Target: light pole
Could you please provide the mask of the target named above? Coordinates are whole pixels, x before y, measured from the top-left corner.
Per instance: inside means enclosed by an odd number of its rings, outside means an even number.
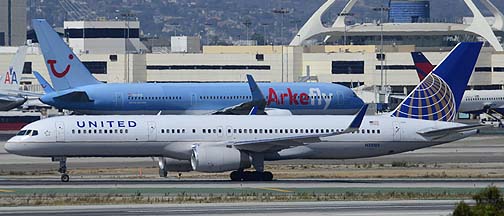
[[[288,9],[282,7],[282,8],[273,10],[273,13],[282,15],[281,16],[281,20],[280,37],[280,43],[282,51],[281,54],[281,81],[284,82],[284,58],[283,35],[283,30],[284,18],[284,14],[286,14],[290,12]],[[288,79],[287,80],[288,82]]]
[[[263,45],[267,45],[268,44],[266,38],[266,27],[270,24],[266,23],[261,23],[261,24],[263,28]]]
[[[383,6],[383,0],[380,8],[373,8],[374,11],[380,11],[380,18],[379,22],[380,28],[380,66],[380,91],[379,102],[382,103],[384,102],[385,89],[384,82],[384,62],[385,58],[384,53],[384,48],[383,21],[383,12],[389,10],[389,8]]]
[[[243,23],[246,27],[246,38],[248,44],[249,41],[249,27],[251,26],[252,22],[248,19],[246,19]]]
[[[354,13],[340,13],[339,16],[343,16],[344,18],[344,45],[347,45],[347,24],[346,17],[349,16],[354,16]]]
[[[128,43],[130,36],[130,18],[135,16],[136,15],[130,12],[131,11],[127,11],[125,12],[120,14],[126,26],[125,25],[124,38],[125,42],[124,51],[125,60],[126,78],[126,82],[130,83],[130,73],[129,66],[130,68],[129,61],[129,52]],[[118,12],[120,11],[115,11]]]

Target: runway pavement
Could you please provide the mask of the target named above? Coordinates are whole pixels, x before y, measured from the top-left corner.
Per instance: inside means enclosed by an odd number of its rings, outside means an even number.
[[[0,214],[17,215],[71,215],[75,216],[86,215],[266,215],[272,214],[293,216],[302,215],[350,215],[355,216],[366,215],[383,216],[406,215],[410,216],[441,215],[446,215],[452,212],[455,205],[458,201],[452,200],[431,201],[429,200],[405,200],[403,201],[365,201],[321,202],[294,202],[272,203],[241,203],[219,204],[177,204],[155,205],[122,205],[100,206],[83,206],[17,207],[0,208]]]

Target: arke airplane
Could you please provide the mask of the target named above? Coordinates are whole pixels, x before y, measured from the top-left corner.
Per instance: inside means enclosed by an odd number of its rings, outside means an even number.
[[[496,112],[504,116],[504,90],[466,90],[463,98],[460,104],[459,112],[466,113],[475,114],[479,114],[486,113],[492,115],[492,112]],[[432,71],[434,67],[428,59],[420,52],[412,52],[411,54],[415,65],[418,76],[421,81]]]
[[[346,159],[372,157],[399,153],[441,144],[461,139],[477,133],[477,129],[482,125],[467,125],[453,122],[464,91],[476,63],[482,43],[461,43],[425,78],[393,112],[377,116],[364,116],[366,106],[360,110],[356,116],[276,116],[254,115],[204,115],[200,116],[188,115],[165,116],[144,115],[116,116],[64,116],[45,119],[27,125],[5,144],[6,152],[25,156],[48,157],[60,162],[61,181],[68,181],[66,159],[72,157],[159,157],[160,175],[165,177],[168,171],[183,171],[218,172],[233,171],[230,176],[232,180],[272,180],[273,174],[264,171],[264,161],[295,159]],[[243,171],[253,166],[256,172]]]
[[[71,50],[45,20],[33,20],[33,27],[37,35],[53,86],[54,91],[50,91],[40,98],[41,102],[63,109],[71,110],[86,114],[155,114],[160,112],[164,114],[247,114],[254,105],[247,83],[128,83],[106,84],[96,80]],[[263,92],[267,92],[266,103],[266,113],[277,113],[287,109],[293,114],[354,114],[361,108],[364,103],[352,90],[342,85],[327,83],[262,83],[258,85]]]

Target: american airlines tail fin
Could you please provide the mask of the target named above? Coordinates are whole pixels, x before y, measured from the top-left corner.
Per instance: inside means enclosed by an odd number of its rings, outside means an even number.
[[[401,103],[391,114],[392,116],[406,118],[446,121],[452,121],[454,120],[468,82],[471,75],[474,69],[483,43],[479,42],[466,42],[458,44],[440,64],[429,74],[420,83]]]
[[[33,73],[36,78],[43,89],[45,93],[49,93],[54,92],[54,90],[50,84],[41,76],[39,72],[35,71],[33,71]]]
[[[26,46],[23,46],[19,47],[15,55],[10,64],[8,69],[4,74],[0,74],[1,80],[0,88],[7,88],[11,90],[19,90],[19,78],[17,75],[22,73],[24,66],[27,48]]]
[[[54,89],[58,91],[93,84],[100,84],[101,82],[97,80],[83,64],[62,39],[44,19],[34,19],[32,22],[32,26],[36,33],[45,61]]]
[[[417,74],[421,82],[434,68],[434,67],[428,59],[424,56],[422,52],[411,52],[412,58],[414,62],[415,67],[417,72]]]

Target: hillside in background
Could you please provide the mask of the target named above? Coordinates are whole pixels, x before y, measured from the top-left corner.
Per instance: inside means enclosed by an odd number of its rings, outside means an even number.
[[[29,0],[28,18],[44,18],[55,26],[63,26],[63,20],[74,20],[84,18],[89,20],[104,19],[124,19],[120,16],[128,11],[135,15],[140,20],[143,34],[160,37],[168,37],[172,35],[201,35],[204,43],[209,44],[223,44],[240,39],[253,38],[261,41],[264,35],[268,43],[281,41],[287,43],[313,12],[325,2],[324,0],[257,0],[253,1],[245,0],[110,0],[94,1],[88,0],[74,1],[73,6],[67,3],[73,0]],[[460,21],[463,16],[471,16],[469,11],[462,0],[431,0],[431,18],[438,20]],[[372,9],[379,6],[383,3],[386,5],[388,1],[376,0],[361,0],[353,9],[354,14],[353,21],[358,22],[364,21],[369,22],[380,18],[380,14]],[[324,23],[330,23],[345,4],[347,0],[338,0],[336,6],[332,8],[330,12],[324,16]],[[504,12],[504,0],[493,0],[494,4]],[[282,15],[274,12],[283,8],[290,13]],[[476,0],[474,0],[480,8],[485,8]],[[487,11],[483,10],[486,16]]]

